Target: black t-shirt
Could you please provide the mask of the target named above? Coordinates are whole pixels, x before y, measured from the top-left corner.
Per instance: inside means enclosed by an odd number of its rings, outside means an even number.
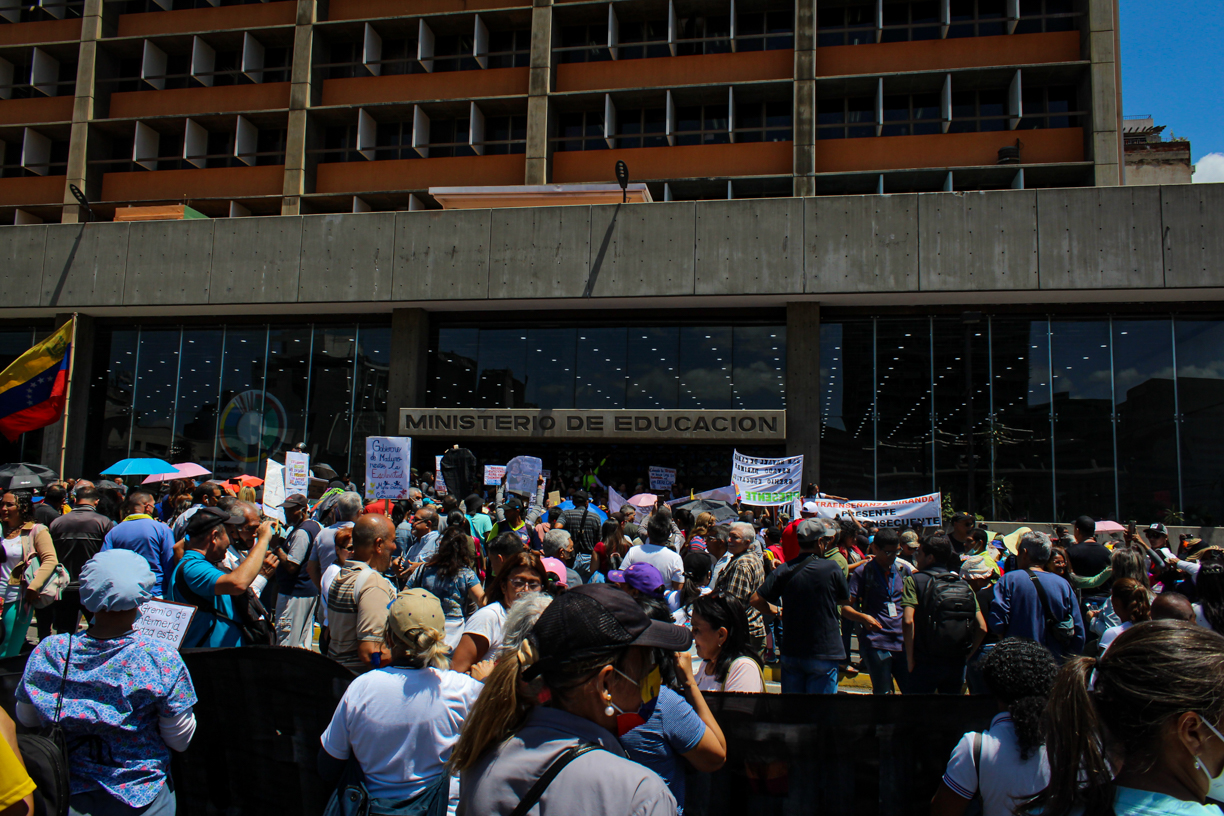
[[[771,572],[758,591],[759,596],[776,605],[781,599],[784,637],[781,652],[786,657],[840,661],[846,658],[842,643],[840,606],[848,604],[850,596],[845,576],[837,562],[809,553],[803,553]]]
[[[1069,547],[1067,552],[1071,567],[1076,574],[1082,577],[1089,577],[1096,576],[1110,566],[1111,560],[1111,554],[1108,548],[1091,539],[1087,539],[1082,542]],[[1106,595],[1110,592],[1108,584],[1092,592],[1093,595]]]

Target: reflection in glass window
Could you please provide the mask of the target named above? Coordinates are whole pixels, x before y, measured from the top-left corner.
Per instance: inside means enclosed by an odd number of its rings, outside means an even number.
[[[1051,320],[1051,347],[1055,452],[1056,518],[1069,519],[1085,514],[1098,518],[1110,518],[1116,511],[1113,445],[1113,402],[1108,321],[1075,321]]]
[[[732,407],[732,330],[728,327],[685,327],[680,330],[679,345],[679,390],[677,407],[687,409],[728,409]]]
[[[388,410],[387,394],[390,359],[391,327],[373,327],[359,326],[356,366],[357,383],[354,398],[353,444],[346,470],[360,480],[365,471],[365,445],[363,441],[367,436],[387,436],[386,419]]]
[[[1036,320],[992,317],[989,326],[990,331],[993,421],[991,430],[993,465],[992,515],[996,518],[1035,521],[1053,518],[1052,493],[1050,395],[1048,323],[1045,319]]]
[[[881,320],[876,323],[875,381],[877,390],[878,432],[876,463],[878,478],[878,498],[893,499],[929,493],[932,485],[931,445],[930,326],[927,318],[907,320]],[[829,484],[828,490],[837,495],[845,495]],[[943,470],[951,469],[944,462]]]
[[[1167,510],[1182,506],[1178,497],[1172,331],[1171,320],[1126,320],[1114,319],[1112,323],[1115,409],[1117,413],[1117,438],[1120,521],[1134,520],[1142,526],[1164,520]]]
[[[623,327],[610,328],[583,328],[578,330],[575,363],[576,380],[575,387],[575,409],[620,409],[625,407],[626,385],[627,380],[626,367],[627,329]]]
[[[474,398],[476,392],[479,339],[479,330],[466,328],[441,328],[438,333],[437,347],[432,355],[433,374],[428,392],[431,405],[438,407],[471,407],[475,405]]]
[[[785,408],[785,384],[786,362],[785,330],[777,326],[746,326],[733,328],[733,353],[734,361],[732,375],[733,397],[733,408],[739,410],[765,410]]]
[[[989,346],[987,322],[967,323],[958,318],[935,318],[932,322],[933,352],[933,377],[937,482],[943,492],[950,494],[957,511],[972,508],[973,513],[986,515],[984,511],[991,507],[990,440]],[[973,498],[969,501],[969,470],[973,467]],[[966,339],[968,339],[970,357],[966,360]],[[972,459],[968,442],[971,436],[973,443]]]
[[[112,331],[109,353],[105,361],[106,368],[95,376],[93,394],[103,393],[103,404],[100,411],[90,413],[102,415],[101,427],[94,426],[102,445],[101,454],[102,460],[96,464],[95,471],[128,456],[130,448],[132,414],[132,402],[136,372],[139,329],[123,329]]]
[[[328,464],[343,476],[349,457],[349,444],[352,428],[353,374],[354,356],[357,339],[355,326],[315,326],[310,371],[310,394],[308,433],[308,451],[313,461]]]
[[[875,497],[875,481],[873,450],[875,442],[874,391],[870,373],[873,367],[873,324],[870,320],[837,324],[822,323],[820,368],[822,392],[821,431],[821,471],[826,477],[822,489],[833,494],[850,497]]]
[[[1221,430],[1224,426],[1224,321],[1203,319],[1185,319],[1180,317],[1175,320],[1178,406],[1182,422],[1180,429],[1182,482],[1186,520],[1194,524],[1217,525],[1224,519],[1224,452],[1221,448]]]
[[[476,393],[476,407],[489,408],[513,408],[522,406],[525,388],[524,380],[527,343],[527,329],[495,329],[481,331],[478,364],[478,375]]]
[[[628,382],[624,407],[630,409],[673,409],[677,407],[678,388],[677,371],[679,363],[679,329],[675,327],[660,327],[656,328],[630,328],[627,332],[627,360]]]
[[[305,439],[306,411],[309,383],[309,360],[311,341],[311,327],[273,327],[268,331],[267,390],[276,397],[284,411],[285,426],[264,434],[260,456],[263,460],[289,449]],[[264,412],[267,421],[279,421],[280,414]]]
[[[139,347],[139,368],[136,379],[133,430],[131,450],[133,455],[143,455],[166,459],[171,457],[173,416],[179,375],[178,358],[181,332],[177,329],[167,330],[145,330],[141,332]]]
[[[530,329],[528,333],[525,374],[525,399],[522,407],[531,408],[548,407],[558,409],[573,409],[575,396],[575,348],[576,328],[552,328],[548,329]]]
[[[233,328],[226,332],[221,382],[221,409],[215,462],[211,469],[215,475],[227,477],[245,473],[255,475],[260,467],[259,454],[265,433],[274,434],[285,425],[283,405],[274,395],[265,403],[263,387],[267,344],[267,331],[265,327],[254,328]]]
[[[223,330],[185,328],[183,332],[179,370],[180,382],[174,422],[174,442],[176,458],[172,462],[182,461],[200,463],[211,462],[217,432],[218,412],[218,392],[222,362]]]

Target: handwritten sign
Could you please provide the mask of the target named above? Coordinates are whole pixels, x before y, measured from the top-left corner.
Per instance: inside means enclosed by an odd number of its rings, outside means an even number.
[[[283,524],[286,520],[281,506],[287,496],[284,483],[285,467],[269,459],[266,463],[264,488],[263,493],[263,512],[266,516],[277,519]]]
[[[653,466],[649,466],[649,480],[651,490],[666,490],[671,488],[675,484],[676,478],[676,469]]]
[[[366,438],[366,477],[365,482],[367,499],[407,499],[410,484],[411,438],[371,436]]]
[[[309,488],[309,454],[291,451],[286,453],[284,478],[285,490],[288,495],[297,493],[306,494]]]
[[[159,643],[179,649],[197,610],[195,606],[152,598],[139,606],[140,613],[134,624],[134,629],[141,634]]]
[[[489,485],[500,485],[504,479],[506,467],[502,465],[484,465],[484,484]]]

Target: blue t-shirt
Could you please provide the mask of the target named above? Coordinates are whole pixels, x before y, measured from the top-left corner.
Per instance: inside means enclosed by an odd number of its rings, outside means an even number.
[[[170,528],[164,523],[144,514],[129,516],[105,535],[101,550],[122,549],[134,551],[146,559],[156,579],[150,592],[156,597],[163,597],[165,578],[173,567],[174,546],[175,540]]]
[[[170,600],[197,606],[194,617],[182,643],[182,648],[206,647],[213,648],[243,645],[242,635],[237,626],[230,622],[235,618],[232,595],[215,595],[215,584],[225,573],[207,561],[199,550],[187,550],[173,574],[171,585],[166,597]],[[179,592],[180,585],[185,585],[198,599]],[[208,605],[209,600],[224,618],[212,613]]]
[[[849,578],[849,590],[852,597],[858,600],[860,611],[877,619],[883,627],[879,632],[866,632],[866,639],[874,649],[901,653],[904,647],[902,626],[903,610],[902,602],[904,581],[896,564],[891,564],[887,573],[872,559],[851,571]]]
[[[423,566],[415,571],[410,580],[411,586],[423,588],[435,595],[439,600],[446,618],[454,620],[464,620],[464,602],[471,587],[480,585],[479,579],[472,569],[465,567],[453,576],[442,576],[437,567]]]
[[[655,771],[667,784],[678,804],[678,810],[682,812],[685,796],[685,771],[676,758],[697,748],[705,732],[707,726],[684,698],[670,688],[663,687],[646,722],[620,737],[620,741],[630,759]]]

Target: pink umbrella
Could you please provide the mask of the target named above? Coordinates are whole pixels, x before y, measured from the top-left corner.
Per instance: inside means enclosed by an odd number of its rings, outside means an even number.
[[[175,471],[170,473],[158,474],[151,475],[143,481],[143,484],[157,483],[174,479],[191,478],[196,478],[211,475],[210,471],[195,463],[183,463],[174,465]]]
[[[1117,522],[1105,520],[1107,521],[1097,521],[1095,527],[1095,532],[1100,533],[1104,533],[1125,532],[1126,528]]]
[[[626,503],[640,507],[652,507],[656,505],[658,499],[657,495],[650,493],[643,493],[632,496]]]

